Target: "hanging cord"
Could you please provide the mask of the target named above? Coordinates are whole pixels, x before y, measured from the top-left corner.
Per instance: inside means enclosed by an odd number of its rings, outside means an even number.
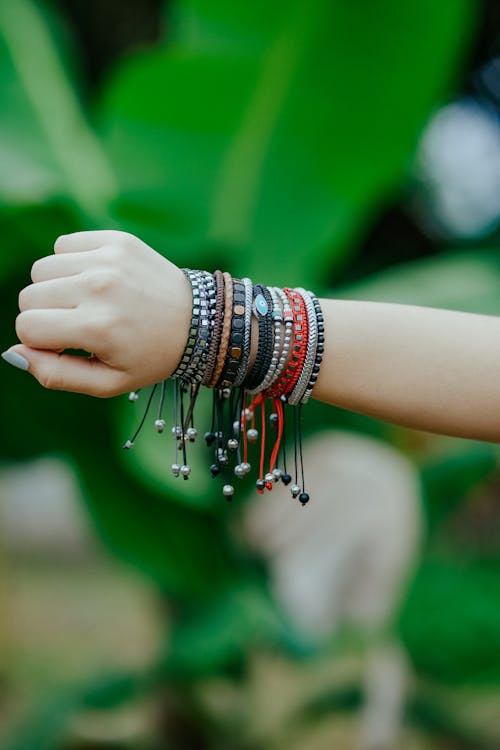
[[[144,414],[136,431],[131,439],[127,440],[123,446],[123,448],[127,449],[131,448],[135,441],[144,423],[150,408],[152,400],[157,388],[158,383],[153,386],[146,407]]]
[[[182,449],[183,465],[181,468],[181,473],[186,481],[188,478],[190,468],[187,463],[187,452],[186,447],[185,434],[183,426],[185,422],[184,415],[184,397],[185,391],[184,384],[182,384],[180,390],[180,416],[182,428],[182,432],[180,436],[175,435],[176,440],[180,439],[182,442]]]
[[[179,443],[177,434],[178,418],[178,392],[179,380],[174,378],[173,403],[173,423],[175,432],[174,435],[174,463],[172,466],[172,471],[174,476],[178,477],[180,473],[180,466],[178,461],[179,447]]]
[[[242,409],[240,415],[240,423],[241,431],[243,435],[243,462],[245,465],[248,464],[248,443],[246,421],[246,416],[247,392],[243,388]]]
[[[300,465],[301,466],[302,490],[299,495],[299,500],[303,506],[309,501],[310,497],[305,489],[304,466],[303,460],[302,441],[302,430],[301,426],[302,414],[302,403],[297,407],[298,411],[299,440]]]
[[[283,435],[283,405],[280,398],[278,397],[273,399],[274,401],[276,411],[278,418],[278,432],[274,447],[271,453],[269,471],[269,473],[273,473],[276,464]],[[281,477],[281,472],[280,472],[277,478]]]
[[[286,446],[287,437],[286,432],[286,404],[283,404],[283,435],[281,443],[283,464],[283,471],[281,476],[281,480],[286,487],[290,483],[292,478],[287,469],[286,454],[287,453]]]

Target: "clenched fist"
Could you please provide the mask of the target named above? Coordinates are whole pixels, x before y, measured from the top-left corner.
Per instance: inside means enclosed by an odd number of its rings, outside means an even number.
[[[38,259],[30,269],[33,283],[21,290],[15,328],[21,343],[12,347],[3,355],[5,359],[29,371],[44,387],[87,394],[99,397],[110,397],[158,382],[170,376],[181,358],[189,332],[192,298],[190,283],[181,270],[135,236],[119,231],[88,231],[59,236],[54,245],[54,254]],[[81,349],[93,354],[91,359],[62,352],[67,349]],[[26,359],[27,365],[12,352]]]

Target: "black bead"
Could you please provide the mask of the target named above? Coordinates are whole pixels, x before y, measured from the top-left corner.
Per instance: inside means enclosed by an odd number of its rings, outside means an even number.
[[[220,466],[216,464],[212,464],[210,467],[210,471],[213,477],[215,477],[219,474],[221,470]]]
[[[256,481],[256,485],[257,489],[262,489],[262,491],[265,487],[265,482],[263,479],[259,479],[257,480]]]
[[[290,474],[287,473],[283,473],[281,476],[281,480],[285,486],[289,484],[290,483],[292,478]]]
[[[216,435],[212,432],[206,432],[204,436],[205,441],[207,446],[211,446],[215,440]]]
[[[299,496],[299,500],[303,506],[309,501],[310,497],[308,493],[304,492],[302,492]]]
[[[324,353],[324,346],[321,344],[320,343],[317,347],[317,353],[321,354]]]

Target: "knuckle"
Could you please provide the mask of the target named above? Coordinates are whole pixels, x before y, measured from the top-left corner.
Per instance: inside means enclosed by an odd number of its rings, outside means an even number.
[[[15,322],[15,328],[16,334],[20,341],[29,347],[33,343],[32,339],[30,335],[29,318],[28,311],[24,311],[17,315]]]
[[[30,293],[29,291],[29,287],[25,287],[19,292],[18,299],[18,306],[21,311],[23,311],[27,309],[29,302]]]
[[[46,264],[44,258],[39,258],[33,263],[31,268],[30,275],[33,282],[38,282],[36,281],[42,280],[43,268],[44,270]]]
[[[65,385],[61,373],[58,368],[56,363],[45,371],[39,374],[38,380],[42,386],[48,389],[55,390],[63,390]]]
[[[107,347],[111,344],[114,335],[114,331],[117,321],[116,315],[110,310],[97,310],[94,314],[87,317],[82,321],[81,328],[83,334],[86,339],[94,342],[99,341],[101,346]]]
[[[85,283],[88,290],[93,294],[100,296],[110,292],[118,283],[118,275],[116,271],[110,268],[101,268],[85,274]]]

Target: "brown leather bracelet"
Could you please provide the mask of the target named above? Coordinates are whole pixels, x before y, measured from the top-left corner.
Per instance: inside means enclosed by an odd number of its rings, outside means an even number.
[[[221,340],[215,368],[213,376],[208,387],[215,387],[219,379],[223,369],[229,343],[233,303],[233,288],[232,277],[228,272],[224,272],[225,292],[224,317]]]

